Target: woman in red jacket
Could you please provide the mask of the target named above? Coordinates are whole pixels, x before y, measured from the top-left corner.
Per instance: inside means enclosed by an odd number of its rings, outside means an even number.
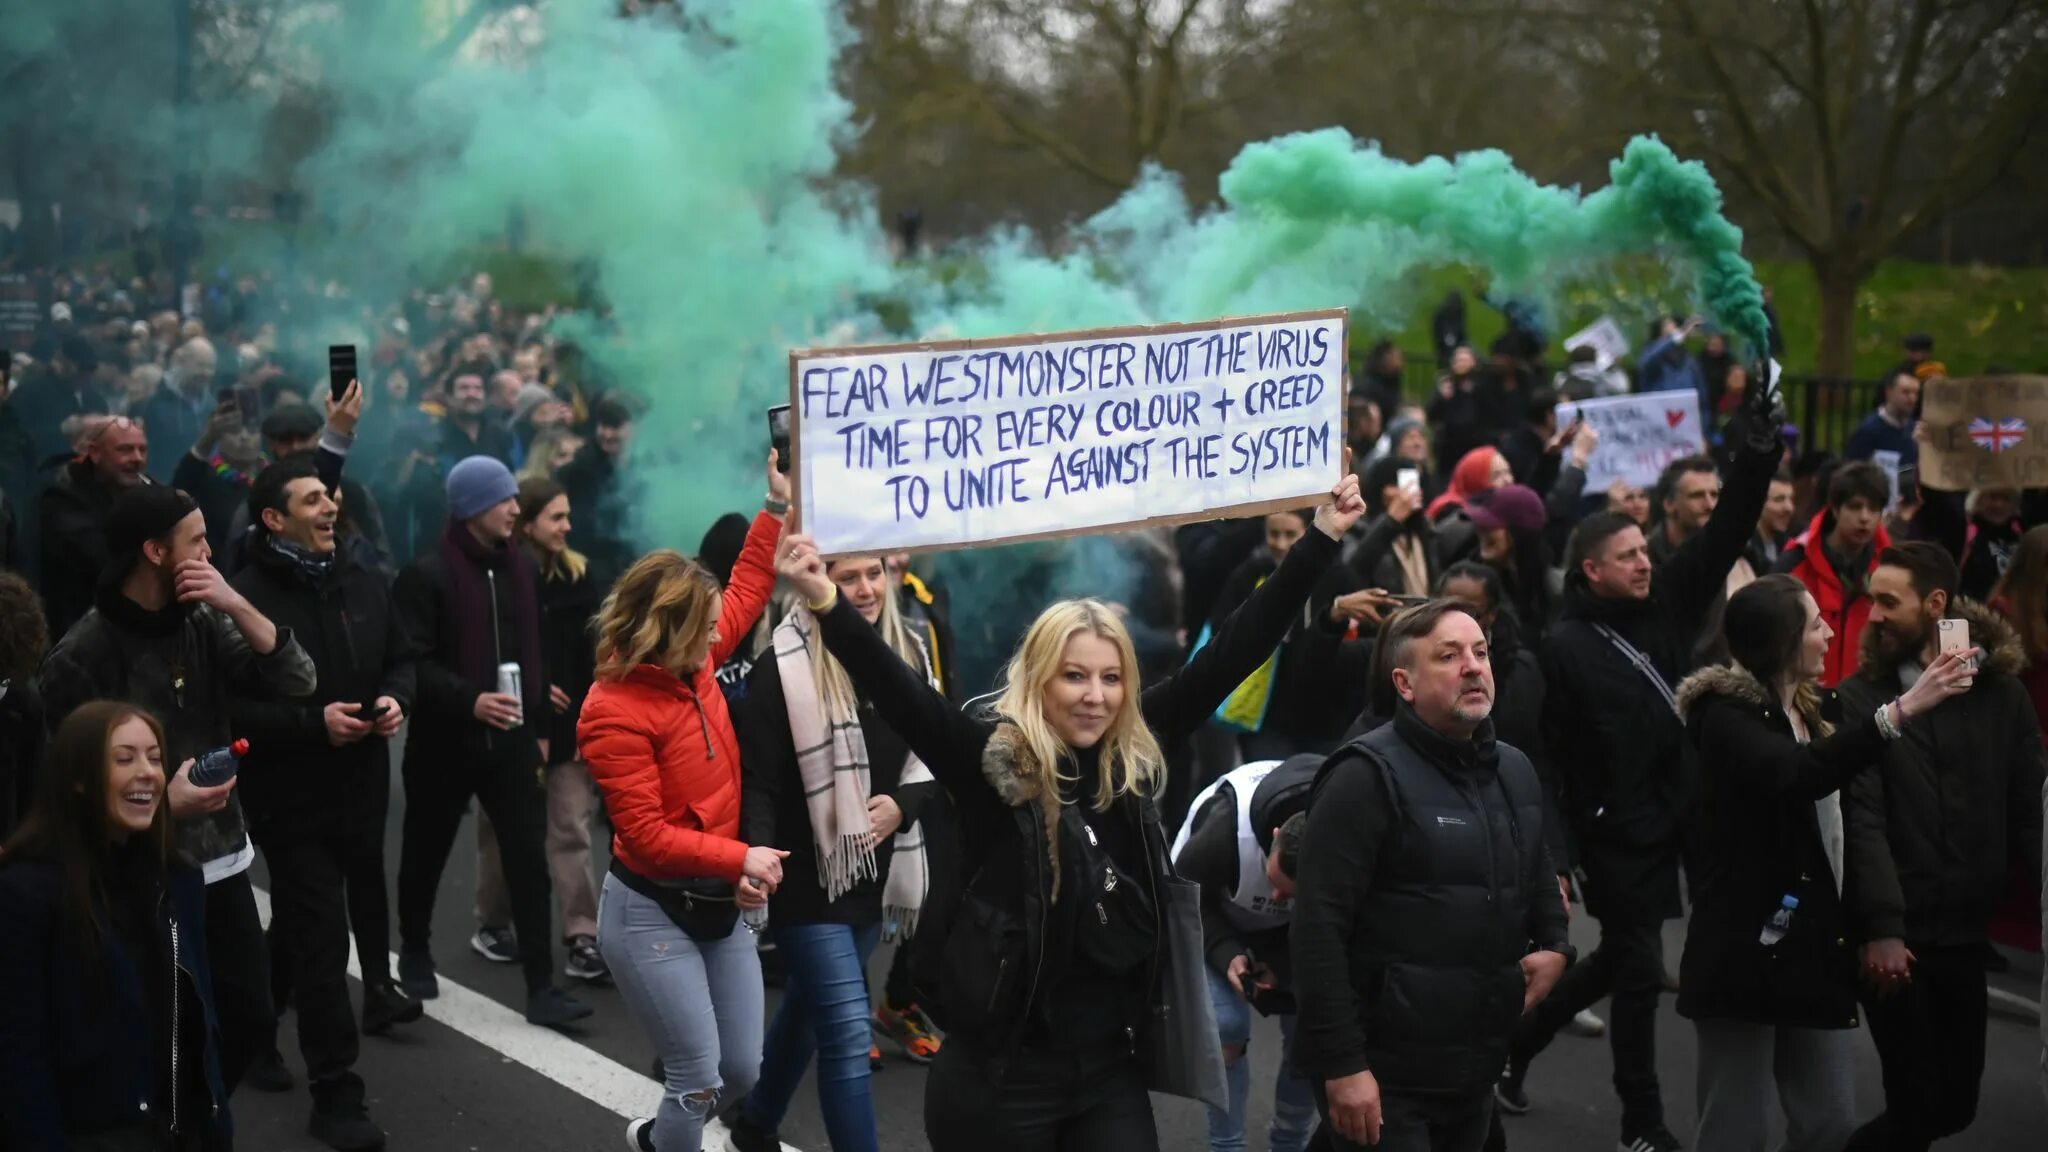
[[[697,563],[667,549],[640,558],[617,582],[599,614],[598,667],[576,729],[583,756],[604,797],[615,833],[613,860],[600,897],[597,943],[627,1003],[649,1032],[665,1069],[664,1095],[656,1117],[632,1121],[627,1134],[636,1147],[664,1152],[699,1152],[704,1125],[719,1103],[744,1094],[758,1077],[763,1042],[764,996],[754,939],[739,923],[741,909],[762,907],[781,878],[781,851],[739,841],[741,782],[739,748],[715,672],[752,628],[774,585],[773,559],[787,507],[788,483],[770,457],[768,501],[753,523],[727,588]]]

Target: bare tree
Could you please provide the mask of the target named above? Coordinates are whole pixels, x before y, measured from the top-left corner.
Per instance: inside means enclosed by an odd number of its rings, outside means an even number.
[[[1683,150],[1694,151],[1813,266],[1821,294],[1819,366],[1824,373],[1845,373],[1850,366],[1857,290],[1878,264],[1915,234],[1994,188],[2048,128],[2048,7],[2036,0],[1787,0],[1767,5],[1739,0],[1653,0],[1627,5],[1598,0],[1540,0],[1503,4],[1481,1],[1444,8],[1466,19],[1509,23],[1577,69],[1598,98],[1588,113],[1625,127],[1658,131]]]

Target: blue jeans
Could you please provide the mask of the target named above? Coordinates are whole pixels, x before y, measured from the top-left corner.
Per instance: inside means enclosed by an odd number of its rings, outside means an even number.
[[[1205,966],[1222,1046],[1240,1046],[1236,1060],[1226,1059],[1226,1078],[1230,1101],[1229,1111],[1208,1108],[1210,1149],[1214,1152],[1240,1152],[1245,1146],[1246,1111],[1250,1087],[1249,1043],[1253,1009],[1212,966]],[[1292,1048],[1296,1019],[1291,1014],[1278,1017],[1284,1043],[1276,1071],[1274,1112],[1268,1138],[1272,1152],[1303,1152],[1316,1124],[1317,1108],[1310,1084],[1294,1073],[1287,1053]]]
[[[703,1128],[719,1102],[747,1093],[757,1078],[761,1062],[764,996],[754,936],[737,922],[726,940],[695,942],[671,921],[659,905],[606,875],[598,909],[598,946],[629,1009],[645,1028],[662,1061],[666,1079],[653,1130],[654,1144],[664,1152],[700,1152]]]
[[[777,924],[776,940],[787,970],[786,995],[768,1031],[759,1081],[743,1105],[746,1120],[759,1131],[776,1132],[815,1052],[818,1062],[817,1089],[832,1152],[877,1152],[878,1145],[868,1057],[871,1044],[866,964],[879,939],[880,925],[810,924]]]

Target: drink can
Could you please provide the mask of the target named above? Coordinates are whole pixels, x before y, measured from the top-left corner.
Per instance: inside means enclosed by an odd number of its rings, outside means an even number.
[[[497,672],[497,690],[500,694],[507,695],[520,702],[523,716],[523,698],[521,668],[517,662],[507,662],[499,665]]]

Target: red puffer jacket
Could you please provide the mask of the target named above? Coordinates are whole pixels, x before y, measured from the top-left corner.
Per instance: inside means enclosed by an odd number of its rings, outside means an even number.
[[[783,524],[764,512],[754,520],[723,597],[717,640],[703,666],[683,679],[656,665],[637,665],[621,680],[595,682],[583,705],[577,731],[582,755],[602,792],[615,832],[613,855],[633,872],[653,880],[712,877],[737,882],[748,845],[740,841],[741,769],[737,742],[715,672],[745,639],[765,605],[774,585],[773,554]]]

